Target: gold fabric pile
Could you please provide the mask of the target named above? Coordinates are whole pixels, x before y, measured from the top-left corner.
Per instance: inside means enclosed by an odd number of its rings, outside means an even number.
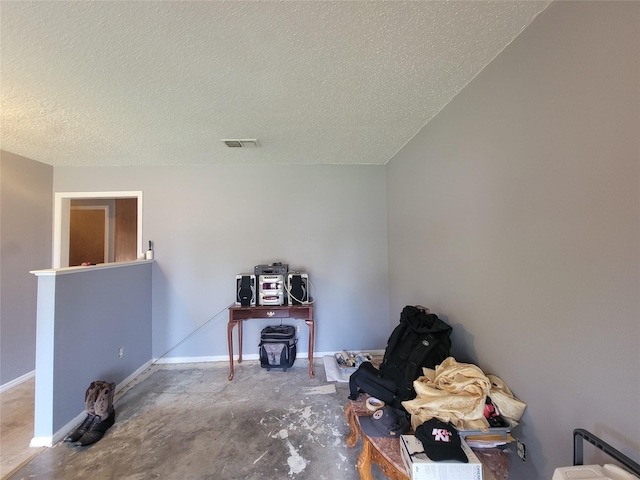
[[[511,424],[516,424],[524,411],[525,404],[515,398],[504,382],[494,375],[488,376],[476,365],[457,362],[453,357],[449,357],[434,369],[423,368],[423,375],[415,380],[413,384],[417,395],[415,399],[403,402],[404,407],[411,415],[411,422],[414,429],[426,421],[434,417],[444,422],[450,422],[460,430],[489,430],[489,425],[484,416],[485,398],[489,395],[500,412]]]

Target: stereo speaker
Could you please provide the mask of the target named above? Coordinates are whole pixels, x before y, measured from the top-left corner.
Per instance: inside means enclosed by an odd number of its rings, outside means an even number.
[[[304,273],[288,273],[287,279],[288,305],[294,305],[309,304],[309,289],[308,274]]]
[[[247,306],[255,306],[256,302],[256,277],[252,274],[238,274],[236,277],[236,305]]]

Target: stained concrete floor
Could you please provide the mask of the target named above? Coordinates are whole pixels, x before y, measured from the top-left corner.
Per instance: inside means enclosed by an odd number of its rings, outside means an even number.
[[[279,479],[359,480],[356,464],[361,442],[352,450],[345,445],[345,438],[349,431],[344,415],[348,392],[348,383],[327,383],[321,360],[314,363],[315,379],[309,379],[307,361],[299,360],[287,371],[262,369],[257,361],[246,361],[236,367],[234,381],[228,381],[228,364],[224,362],[171,365],[154,365],[116,396],[116,422],[101,441],[87,447],[76,447],[62,442],[46,449],[11,476],[10,480],[35,479],[161,479],[262,480]],[[374,480],[385,478],[375,465],[372,469]]]

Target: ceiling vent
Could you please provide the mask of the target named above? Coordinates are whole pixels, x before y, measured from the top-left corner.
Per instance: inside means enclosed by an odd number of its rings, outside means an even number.
[[[227,147],[231,148],[254,147],[259,147],[258,139],[222,139],[221,141],[225,143]]]

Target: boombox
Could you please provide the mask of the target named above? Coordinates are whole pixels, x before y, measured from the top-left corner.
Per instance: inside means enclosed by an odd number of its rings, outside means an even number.
[[[254,274],[245,273],[236,275],[236,294],[235,305],[240,306],[255,306],[308,305],[313,303],[310,293],[310,284],[308,274],[300,272],[288,272],[288,264],[274,263],[269,265],[255,265]]]
[[[236,277],[236,305],[247,306],[256,306],[256,276],[252,274],[238,274]]]
[[[288,295],[288,305],[306,305],[310,303],[308,274],[304,273],[296,273],[292,272],[287,274],[287,278],[286,287]]]

